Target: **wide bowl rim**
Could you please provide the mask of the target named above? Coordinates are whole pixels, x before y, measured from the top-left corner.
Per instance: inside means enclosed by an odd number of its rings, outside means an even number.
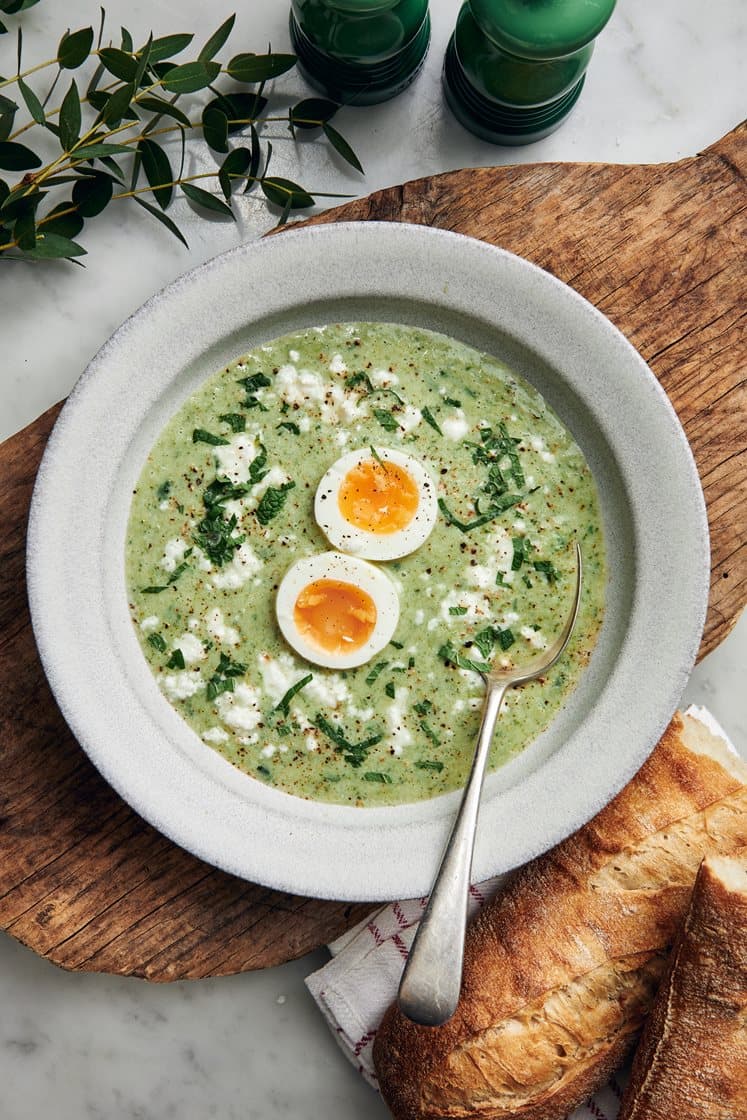
[[[647,678],[627,687],[639,706],[626,712],[619,687],[610,713],[615,725],[593,713],[585,722],[586,735],[607,732],[623,755],[600,765],[593,782],[585,774],[574,792],[563,787],[555,755],[511,788],[500,791],[482,807],[483,828],[490,833],[508,817],[507,841],[499,853],[478,844],[474,867],[477,878],[509,869],[540,853],[580,826],[605,804],[639,768],[662,733],[678,701],[697,653],[707,605],[709,566],[708,531],[704,499],[692,454],[674,409],[652,372],[624,336],[584,297],[532,263],[501,248],[452,232],[408,223],[350,222],[307,226],[236,247],[191,270],[155,294],[115,331],[84,371],[59,415],[39,468],[29,516],[27,563],[29,603],[39,654],[60,708],[77,739],[104,777],[137,812],[176,843],[218,868],[281,890],[318,897],[365,900],[416,896],[427,891],[457,796],[439,797],[437,809],[417,806],[406,824],[394,810],[333,808],[318,812],[306,802],[287,808],[260,792],[247,811],[245,787],[213,759],[195,767],[194,758],[175,754],[158,763],[155,784],[142,774],[143,757],[127,754],[128,735],[153,730],[145,715],[124,723],[124,707],[113,703],[113,739],[106,731],[93,686],[81,683],[81,637],[60,633],[61,594],[82,601],[93,587],[70,588],[70,573],[59,573],[50,540],[64,542],[61,521],[73,467],[80,472],[80,441],[92,414],[100,415],[108,392],[126,402],[122,357],[140,346],[160,352],[172,318],[217,284],[228,285],[248,267],[273,278],[265,314],[306,298],[306,280],[301,276],[292,294],[278,290],[302,261],[305,269],[331,258],[352,277],[355,255],[368,254],[369,268],[356,289],[401,298],[408,281],[421,280],[429,299],[450,306],[458,283],[479,302],[479,279],[512,288],[508,299],[531,309],[530,322],[545,346],[551,340],[578,357],[580,339],[615,359],[618,391],[639,400],[641,422],[660,437],[659,457],[672,476],[672,517],[659,505],[655,517],[644,507],[654,485],[628,466],[623,482],[630,501],[636,541],[649,547],[656,534],[676,534],[688,545],[672,557],[670,588],[643,551],[636,561],[633,595],[635,633],[627,634],[624,669],[629,677],[637,658]],[[650,664],[652,632],[640,617],[641,601],[650,607],[667,592],[676,649],[666,649]],[[98,651],[116,662],[117,652],[103,648],[109,625],[103,595],[92,607],[102,614]],[[578,332],[570,341],[541,323],[543,310]],[[101,556],[90,562],[90,583],[107,580],[104,543]],[[100,534],[91,536],[92,550],[105,535],[109,494],[100,494]],[[431,273],[438,263],[451,265],[443,294]],[[536,811],[535,823],[519,821],[517,812],[526,811],[527,797]],[[123,448],[133,436],[123,417],[117,432]],[[176,714],[160,726],[177,737],[176,724],[186,726]],[[123,669],[123,694],[139,696]],[[334,853],[343,842],[354,854],[341,861]],[[391,854],[402,847],[409,854],[395,866]],[[387,260],[407,276],[386,276]],[[382,850],[365,858],[373,836]],[[614,445],[624,465],[628,452],[622,443]],[[487,291],[481,313],[489,316],[492,305]],[[96,446],[104,471],[108,448]],[[584,385],[569,372],[575,390],[583,394]],[[171,790],[163,788],[165,775],[176,782]]]

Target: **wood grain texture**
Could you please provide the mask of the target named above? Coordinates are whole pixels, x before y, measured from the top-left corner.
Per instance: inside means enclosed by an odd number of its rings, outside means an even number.
[[[747,132],[743,126],[697,157],[666,165],[540,164],[458,171],[394,187],[320,215],[311,222],[379,219],[428,224],[472,235],[521,254],[571,284],[615,322],[650,363],[677,410],[692,445],[705,490],[711,528],[712,584],[701,656],[716,646],[730,630],[747,598],[747,488],[744,275],[747,193],[744,180]],[[218,872],[167,841],[128,808],[96,772],[67,729],[48,688],[34,646],[26,602],[24,575],[25,523],[36,468],[59,407],[55,407],[0,447],[0,506],[5,527],[0,550],[0,925],[17,939],[65,968],[136,975],[155,980],[207,977],[268,966],[299,956],[339,934],[370,911],[370,905],[327,902],[281,894]]]

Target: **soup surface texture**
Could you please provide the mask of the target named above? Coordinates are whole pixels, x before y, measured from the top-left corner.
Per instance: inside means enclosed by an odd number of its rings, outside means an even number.
[[[207,379],[172,418],[151,450],[134,493],[127,535],[126,564],[130,610],[144,655],[163,694],[208,746],[254,778],[301,797],[364,806],[402,803],[430,797],[463,786],[470,764],[485,689],[476,668],[494,662],[524,664],[552,642],[569,609],[574,573],[572,542],[578,540],[585,560],[580,615],[569,648],[546,679],[508,693],[492,749],[492,769],[517,754],[545,728],[567,699],[588,661],[602,623],[605,581],[604,546],[596,487],[581,450],[539,394],[499,361],[438,333],[393,324],[349,323],[309,329],[264,344]],[[352,669],[323,668],[301,658],[283,638],[276,617],[276,593],[286,571],[299,560],[334,550],[313,514],[317,486],[335,461],[358,448],[371,453],[359,472],[386,470],[386,448],[419,462],[438,497],[438,514],[429,537],[405,557],[375,562],[396,590],[400,612],[392,640],[369,661]]]

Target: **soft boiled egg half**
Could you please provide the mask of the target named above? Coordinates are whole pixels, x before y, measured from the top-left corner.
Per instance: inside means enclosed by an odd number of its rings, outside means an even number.
[[[394,560],[415,551],[429,536],[437,520],[438,512],[435,482],[423,464],[411,456],[390,448],[367,448],[349,452],[337,460],[322,478],[316,491],[314,511],[316,521],[332,545],[345,553],[373,560]]]
[[[328,668],[347,669],[362,665],[387,645],[395,632],[399,615],[399,597],[389,578],[375,566],[357,558],[336,552],[327,552],[300,559],[287,571],[277,592],[276,610],[279,627],[286,641],[309,662]]]

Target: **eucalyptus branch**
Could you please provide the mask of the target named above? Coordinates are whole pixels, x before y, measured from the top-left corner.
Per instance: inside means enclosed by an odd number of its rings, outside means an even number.
[[[281,210],[278,225],[286,221],[291,211],[313,207],[318,199],[347,196],[309,190],[290,180],[269,175],[273,142],[260,130],[268,123],[285,123],[293,140],[299,131],[316,130],[338,155],[359,172],[363,169],[349,144],[330,122],[341,106],[322,98],[304,98],[281,115],[271,112],[267,83],[295,68],[294,54],[237,54],[224,64],[215,59],[232,33],[235,17],[231,16],[212,34],[191,62],[172,61],[191,46],[193,35],[181,33],[152,38],[136,51],[130,33],[123,28],[119,46],[102,46],[104,11],[96,45],[91,26],[62,35],[55,58],[25,70],[21,68],[22,36],[19,30],[16,75],[0,82],[0,89],[16,85],[29,119],[13,130],[21,104],[0,92],[0,171],[15,172],[15,181],[0,180],[0,258],[32,260],[62,258],[72,261],[87,251],[75,240],[88,222],[114,200],[131,199],[186,244],[183,235],[166,211],[181,194],[200,211],[235,220],[234,193],[260,189],[267,203]],[[216,170],[183,176],[187,135],[205,143],[216,161]],[[58,142],[60,153],[47,162],[17,137],[41,128]],[[86,64],[94,68],[85,89],[79,89],[80,77],[72,74],[68,90],[58,108],[45,109],[60,76],[69,71],[81,72]],[[43,102],[25,79],[54,65],[58,69]],[[162,141],[177,135],[181,141],[181,165],[177,175]],[[198,120],[177,105],[182,96],[204,93]],[[38,0],[0,0],[0,11],[17,10]],[[196,185],[197,181],[217,178],[220,196]],[[231,87],[223,91],[216,83],[223,77],[231,80]]]

